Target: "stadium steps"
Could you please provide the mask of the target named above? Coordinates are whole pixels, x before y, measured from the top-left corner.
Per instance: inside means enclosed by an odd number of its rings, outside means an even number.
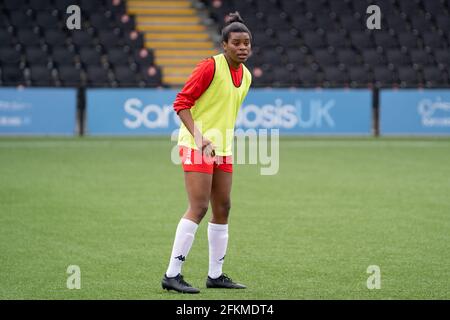
[[[202,23],[199,14],[190,0],[165,1],[157,0],[129,0],[127,3],[127,12],[136,16],[137,25],[137,29],[144,34],[145,46],[154,50],[155,54],[155,62],[163,69],[163,82],[171,86],[177,87],[183,85],[197,63],[207,57],[218,53],[214,45],[206,28]]]

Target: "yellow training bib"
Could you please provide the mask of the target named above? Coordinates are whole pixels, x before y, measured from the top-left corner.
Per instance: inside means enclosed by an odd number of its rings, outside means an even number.
[[[215,63],[215,70],[212,82],[208,88],[195,103],[195,105],[190,109],[195,124],[204,137],[212,141],[216,148],[216,155],[223,156],[227,156],[232,155],[232,147],[235,123],[238,112],[248,92],[251,82],[251,74],[247,68],[243,64],[243,78],[240,86],[236,87],[233,82],[229,66],[224,54],[213,56]],[[179,133],[178,145],[189,147],[193,149],[198,149],[191,134],[182,122]]]

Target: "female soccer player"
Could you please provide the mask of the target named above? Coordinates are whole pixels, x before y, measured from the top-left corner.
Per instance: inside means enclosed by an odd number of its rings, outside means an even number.
[[[198,64],[174,102],[174,109],[182,121],[178,141],[180,155],[182,162],[189,205],[177,228],[171,256],[167,271],[162,280],[162,288],[185,293],[198,293],[199,289],[193,287],[184,280],[181,274],[181,269],[192,245],[197,228],[206,213],[211,201],[212,216],[208,226],[209,260],[209,269],[206,284],[206,288],[229,288],[244,289],[244,285],[234,282],[222,272],[222,266],[225,258],[228,241],[228,217],[230,209],[230,196],[232,181],[232,140],[237,113],[249,89],[251,82],[251,74],[243,64],[248,58],[251,52],[251,34],[239,14],[236,12],[228,15],[227,25],[222,29],[222,45],[224,53],[204,60]]]

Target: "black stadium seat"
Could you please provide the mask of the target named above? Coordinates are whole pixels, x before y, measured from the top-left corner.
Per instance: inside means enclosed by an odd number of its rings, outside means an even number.
[[[292,27],[298,31],[301,32],[311,31],[315,31],[317,28],[316,23],[311,20],[308,16],[299,14],[300,15],[295,15],[291,17],[292,21]]]
[[[305,9],[302,1],[290,0],[280,0],[281,9],[285,12],[288,13],[296,12],[297,13],[303,12],[304,13],[306,9]]]
[[[425,51],[421,49],[415,49],[410,51],[410,55],[413,66],[414,65],[417,67],[430,64],[432,61],[432,60],[428,53]]]
[[[78,47],[87,47],[92,45],[93,43],[93,38],[87,31],[81,30],[75,30],[70,33],[71,37],[71,43]]]
[[[397,4],[399,5],[400,12],[406,13],[408,15],[414,15],[418,10],[419,9],[417,5],[414,1],[401,1]]]
[[[9,65],[1,67],[1,71],[2,85],[9,86],[14,86],[22,84],[26,83],[25,82],[23,71],[16,65]]]
[[[281,13],[269,13],[272,11],[261,11],[264,12],[269,12],[266,18],[268,26],[269,26],[275,30],[285,29],[289,26],[289,22],[285,20],[287,16],[285,13],[279,14]],[[260,0],[259,4],[267,4],[271,2],[261,1]]]
[[[80,9],[81,8],[87,12],[100,12],[104,11],[103,4],[104,6],[104,1],[102,0],[94,0],[96,1],[88,0],[79,0]]]
[[[299,39],[296,34],[294,34],[288,31],[283,31],[285,32],[278,32],[276,36],[276,37],[278,41],[278,45],[286,49],[292,47],[297,47],[298,49],[299,43]]]
[[[47,11],[51,9],[53,4],[52,3],[50,0],[28,0],[28,7],[33,10],[36,11]]]
[[[320,49],[322,50],[316,50],[314,54],[315,60],[320,65],[323,67],[326,66],[336,66],[338,63],[336,59],[336,56],[325,49]]]
[[[327,42],[329,46],[335,49],[339,49],[348,47],[348,42],[346,37],[344,33],[339,31],[332,31],[327,33]]]
[[[423,75],[424,81],[427,87],[434,87],[439,85],[440,84],[444,84],[444,85],[448,84],[448,77],[445,72],[439,69],[438,67],[434,66],[428,66],[423,68]]]
[[[109,48],[111,48],[124,45],[121,35],[116,32],[112,30],[100,30],[98,34],[99,43],[104,47]]]
[[[346,30],[347,32],[362,31],[364,30],[365,26],[363,20],[357,18],[353,15],[346,15],[338,17],[341,27],[342,30]],[[364,17],[365,15],[365,10],[364,12]]]
[[[442,31],[446,31],[450,30],[450,20],[448,16],[446,15],[439,15],[435,17],[436,21],[436,27]]]
[[[0,50],[0,66],[13,65],[18,65],[21,61],[20,57],[20,53],[16,50],[10,47],[1,47]]]
[[[155,66],[151,66],[141,71],[143,72],[142,73],[142,78],[145,83],[149,86],[153,87],[157,86],[161,83],[162,73],[160,68]]]
[[[447,46],[447,45],[446,41],[442,38],[442,36],[437,33],[433,32],[424,32],[422,35],[423,43],[424,47],[430,51],[433,49],[438,48],[443,48]]]
[[[387,61],[391,64],[391,69],[395,66],[401,66],[410,65],[411,63],[410,57],[400,49],[391,49],[386,52]]]
[[[353,87],[362,87],[367,86],[367,85],[370,81],[370,77],[368,71],[367,73],[367,69],[361,66],[357,66],[355,67],[350,67],[349,70],[349,76],[352,88]]]
[[[26,1],[24,0],[4,0],[3,7],[9,11],[13,11],[20,10],[26,5]]]
[[[274,39],[274,38],[270,36],[264,31],[257,31],[252,34],[253,40],[253,44],[264,47],[273,45]]]
[[[438,16],[439,14],[443,12],[444,8],[441,1],[439,0],[427,0],[422,2],[424,8],[426,12],[427,12],[434,16]]]
[[[61,66],[58,70],[59,78],[61,81],[63,86],[80,86],[81,84],[81,70],[73,66],[67,65],[63,65],[65,66]]]
[[[314,50],[319,48],[323,48],[325,47],[325,43],[323,37],[319,34],[316,32],[308,31],[302,34],[302,36],[304,44],[311,50]]]
[[[364,62],[367,67],[379,66],[383,66],[387,65],[386,61],[381,53],[374,49],[367,49],[369,50],[364,50],[362,53],[363,60]]]
[[[323,32],[327,33],[328,32],[336,30],[338,25],[336,21],[331,17],[330,16],[329,12],[321,12],[323,13],[313,15],[316,22],[317,27],[317,31],[322,33]],[[323,22],[326,21],[326,23]]]
[[[321,1],[313,0],[306,0],[304,1],[307,12],[310,12],[314,14],[319,13],[321,13],[323,9]]]
[[[351,36],[351,42],[353,47],[359,50],[371,49],[375,48],[375,44],[370,34],[369,34],[364,31],[356,31],[352,33],[351,32],[350,38]]]
[[[125,46],[127,46],[133,50],[138,50],[144,47],[144,38],[142,33],[139,33],[134,30],[128,33],[123,35],[123,42]]]
[[[330,1],[329,4],[330,11],[335,13],[338,15],[351,14],[353,13],[351,8],[348,6],[348,2]]]
[[[97,66],[101,64],[101,53],[96,49],[92,47],[82,47],[79,52],[80,60],[84,65],[89,66],[93,65]]]
[[[28,29],[19,29],[17,33],[18,42],[25,47],[28,46],[38,46],[41,44],[39,35]]]
[[[10,14],[10,23],[16,28],[25,28],[23,29],[32,28],[33,26],[33,21],[32,17],[26,14],[25,12],[21,11],[12,11]]]
[[[400,86],[403,87],[409,87],[416,86],[419,84],[420,80],[419,80],[417,72],[410,66],[403,66],[398,68],[398,78],[400,82]]]
[[[154,64],[154,56],[153,51],[150,50],[146,48],[142,48],[134,53],[134,62],[135,62],[144,69],[144,68],[148,68],[149,66]]]
[[[89,18],[90,25],[98,30],[109,30],[114,27],[113,21],[107,17],[106,17],[104,13],[102,13],[98,12],[91,15]]]
[[[88,83],[93,86],[96,87],[102,87],[109,86],[110,80],[109,76],[108,71],[101,67],[97,65],[89,65],[86,70]]]
[[[45,31],[45,37],[44,35],[45,43],[52,47],[59,46],[64,46],[66,43],[67,39],[67,35],[64,33],[58,30],[52,29]]]
[[[337,67],[328,67],[324,69],[324,75],[325,77],[324,82],[325,86],[333,86],[331,87],[341,86],[339,87],[345,86],[349,83],[349,79],[348,74],[344,71],[346,70],[342,70]]]
[[[53,76],[52,75],[52,71],[47,68],[47,67],[39,65],[34,65],[30,67],[30,78],[32,85],[37,86],[53,86],[54,84]]]
[[[375,85],[378,87],[385,87],[393,85],[395,81],[394,78],[392,71],[387,67],[383,66],[379,66],[381,67],[377,67],[373,68],[373,73]]]
[[[406,49],[418,48],[418,41],[417,36],[414,35],[414,34],[407,32],[403,33],[398,34],[398,41],[400,46]]]
[[[274,80],[275,78],[273,85],[276,87],[287,87],[293,84],[293,77],[292,73],[284,68],[280,67],[281,68],[276,68],[273,70]]]
[[[53,14],[48,11],[44,11],[42,12],[38,12],[36,15],[36,25],[44,29],[59,29],[62,27],[62,23],[58,17],[54,14]]]
[[[4,44],[7,46],[13,46],[16,42],[13,35],[5,29],[0,29],[0,43]]]
[[[282,63],[283,62],[279,59],[279,55],[276,51],[272,50],[266,50],[262,52],[262,56],[263,60],[264,61],[268,64],[273,65],[281,65]]]
[[[115,77],[119,84],[123,85],[124,86],[136,86],[137,84],[137,80],[135,72],[132,71],[129,67],[125,66],[119,66],[115,68]]]
[[[105,6],[106,9],[116,15],[118,15],[124,13],[126,9],[125,6],[125,1],[106,1]],[[87,1],[92,1],[90,0],[84,0]]]
[[[49,61],[48,60],[48,53],[43,50],[39,47],[27,47],[26,50],[26,55],[25,53],[27,63],[31,65],[39,65],[46,66]]]
[[[414,33],[418,34],[430,31],[432,30],[432,25],[428,19],[423,15],[419,15],[415,12],[414,18],[410,20],[411,26],[411,27]]]
[[[308,87],[317,86],[319,83],[318,75],[317,71],[313,70],[309,67],[305,66],[306,67],[300,67],[297,69],[298,75],[299,80],[302,85]]]
[[[450,51],[447,49],[439,49],[435,51],[435,58],[438,65],[441,69],[445,69],[450,68]]]
[[[383,50],[385,50],[398,47],[398,44],[396,39],[390,34],[386,32],[378,32],[374,34],[374,39],[377,46]]]
[[[64,47],[54,47],[53,50],[52,55],[52,59],[53,63],[59,66],[68,65],[74,65],[75,63],[75,53],[68,50]]]
[[[303,52],[301,51],[297,48],[291,48],[286,51],[287,58],[287,62],[290,63],[298,65],[303,65],[307,64],[308,60],[307,59],[307,55]]]
[[[65,15],[66,13],[67,8],[71,5],[76,4],[77,2],[73,0],[55,0],[53,4],[53,8],[55,8],[60,14]]]
[[[358,55],[355,51],[350,49],[345,49],[347,50],[340,50],[337,55],[338,57],[339,62],[346,66],[349,66],[354,65],[360,63]]]
[[[129,57],[127,53],[121,48],[112,48],[114,49],[109,50],[107,56],[110,63],[115,66],[120,65],[124,66],[129,64]]]

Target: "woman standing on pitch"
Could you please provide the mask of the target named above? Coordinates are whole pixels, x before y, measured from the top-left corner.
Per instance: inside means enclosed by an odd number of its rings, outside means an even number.
[[[224,53],[204,60],[198,64],[174,102],[174,109],[182,121],[178,142],[180,155],[184,171],[185,182],[189,203],[188,208],[178,225],[168,268],[162,280],[162,285],[164,289],[187,293],[199,293],[198,289],[185,282],[181,273],[181,269],[192,245],[197,228],[206,213],[211,201],[212,216],[208,226],[209,258],[209,269],[206,284],[206,288],[231,288],[242,289],[246,286],[234,282],[222,272],[222,265],[225,258],[228,241],[228,217],[230,209],[230,197],[232,181],[232,140],[237,113],[249,89],[251,82],[251,74],[243,64],[249,57],[251,50],[251,34],[238,13],[229,14],[227,24],[222,30],[222,44]]]

